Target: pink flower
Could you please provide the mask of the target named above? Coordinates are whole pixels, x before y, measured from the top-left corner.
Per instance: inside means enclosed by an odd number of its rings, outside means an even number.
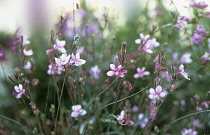
[[[186,63],[187,64],[192,63],[192,59],[191,58],[190,59],[191,55],[190,53],[186,53],[182,55],[181,60],[180,58],[181,63]]]
[[[171,91],[175,90],[178,86],[177,84],[172,84],[170,89]]]
[[[24,48],[23,52],[25,56],[29,56],[33,55],[33,51],[32,50],[28,50],[28,51]]]
[[[122,110],[120,114],[117,118],[117,120],[119,124],[124,125],[132,125],[135,123],[131,120],[126,118],[125,116],[125,112],[123,109],[123,112]]]
[[[56,42],[53,47],[55,48],[53,49],[60,51],[62,53],[66,53],[66,49],[64,47],[66,43],[66,41],[62,40],[61,41],[58,39],[56,39]]]
[[[145,67],[142,67],[142,69],[138,67],[137,69],[137,73],[135,75],[134,73],[134,78],[141,78],[145,75],[150,75],[150,72],[149,71],[145,71]]]
[[[25,88],[24,90],[22,84],[19,84],[19,86],[15,86],[14,89],[16,90],[14,90],[16,98],[21,98],[24,93],[25,95]]]
[[[50,55],[49,54],[54,52],[54,49],[49,49],[47,50],[46,51],[46,55]]]
[[[79,116],[80,115],[84,115],[88,112],[86,110],[82,109],[81,105],[73,105],[72,108],[73,112],[71,114],[72,118],[73,116],[74,118]]]
[[[55,58],[55,61],[56,65],[62,68],[63,68],[69,64],[70,59],[70,55],[64,54],[62,54],[59,58]]]
[[[144,44],[150,37],[150,35],[148,35],[144,36],[141,32],[140,35],[140,39],[136,39],[135,42],[137,44]]]
[[[111,71],[108,71],[107,74],[109,76],[113,76],[122,77],[126,76],[123,74],[127,73],[127,70],[123,70],[124,66],[123,68],[122,65],[119,65],[117,68],[114,64],[110,64]]]
[[[149,98],[153,100],[159,100],[163,98],[167,95],[167,92],[163,90],[161,86],[159,85],[158,85],[155,90],[152,88],[149,89],[150,95],[149,93]]]
[[[82,65],[86,63],[86,61],[82,59],[80,59],[80,53],[76,53],[76,56],[72,53],[70,61],[70,63],[68,64],[78,66]]]
[[[188,77],[188,73],[184,72],[184,67],[182,63],[179,68],[179,73],[178,71],[177,75],[180,74],[185,78],[188,80],[190,80],[189,75]]]

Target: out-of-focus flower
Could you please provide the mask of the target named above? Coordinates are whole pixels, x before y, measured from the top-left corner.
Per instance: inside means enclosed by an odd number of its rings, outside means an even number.
[[[26,50],[24,47],[23,52],[25,56],[29,56],[33,55],[33,51],[30,49],[31,50]]]
[[[196,28],[194,32],[192,37],[191,38],[192,41],[196,44],[197,44],[203,41],[205,36],[208,34],[208,33],[205,28],[205,27],[199,24],[198,25],[197,23]]]
[[[124,66],[123,68],[122,65],[116,66],[114,64],[110,64],[111,71],[108,71],[107,74],[109,76],[113,76],[122,77],[126,76],[123,74],[127,73],[127,70],[124,70]]]
[[[178,71],[177,75],[180,74],[185,78],[188,80],[190,80],[188,73],[184,72],[184,65],[182,63],[179,67],[179,73]]]
[[[191,41],[192,41],[196,44],[197,44],[203,41],[203,36],[195,32],[191,38],[190,37]]]
[[[182,106],[185,106],[186,104],[186,102],[183,98],[180,102],[181,107]]]
[[[15,86],[14,89],[14,93],[16,97],[17,98],[21,98],[24,93],[25,95],[25,90],[22,85],[23,84],[19,84],[19,86]]]
[[[201,128],[202,126],[202,124],[201,124],[199,119],[195,119],[192,124],[193,126]]]
[[[93,66],[95,67],[91,67],[91,70],[90,68],[89,72],[93,77],[94,79],[98,79],[100,75],[101,70],[98,68],[98,65]]]
[[[209,108],[210,101],[204,101],[204,103],[203,101],[201,105],[205,106],[205,108]]]
[[[186,53],[182,55],[181,60],[180,58],[181,63],[186,63],[187,64],[192,63],[192,59],[191,58],[190,59],[191,55],[190,53]]]
[[[134,74],[134,78],[141,78],[146,75],[150,75],[150,72],[149,71],[145,71],[145,67],[139,68],[138,66],[137,71],[137,72],[138,73]]]
[[[134,112],[138,112],[139,107],[135,105],[135,106],[132,107],[132,111]]]
[[[66,53],[66,49],[64,47],[66,43],[66,42],[67,41],[63,40],[56,39],[56,42],[53,47],[55,48],[53,49],[60,51],[62,53]]]
[[[68,66],[70,59],[70,55],[64,54],[62,54],[59,58],[55,58],[55,61],[56,65],[62,68],[65,68],[65,66]]]
[[[185,16],[179,16],[177,20],[177,23],[172,27],[181,28],[189,22],[191,21],[191,19]]]
[[[32,65],[30,61],[27,61],[26,65],[24,65],[24,69],[31,69],[32,67]]]
[[[147,117],[143,119],[144,115],[145,114],[141,113],[138,115],[138,120],[141,120],[140,126],[142,127],[140,128],[144,128],[147,124],[149,120]]]
[[[194,7],[198,8],[203,9],[209,6],[208,5],[206,2],[199,1],[201,2],[196,2],[196,0],[190,0],[190,7]]]
[[[81,108],[83,107],[80,105],[73,105],[72,108],[73,112],[71,114],[72,117],[78,117],[80,115],[86,115],[87,111]]]
[[[167,92],[163,90],[161,86],[159,84],[155,89],[155,90],[152,88],[149,89],[150,95],[149,93],[149,98],[153,100],[159,100],[163,98],[167,95]]]
[[[209,52],[205,52],[205,53],[202,57],[201,55],[201,60],[205,62],[206,61],[210,61],[210,56]]]
[[[150,37],[150,35],[143,36],[145,35],[141,33],[140,34],[140,39],[136,39],[135,42],[137,44],[144,44]]]
[[[122,110],[120,114],[117,118],[117,120],[119,124],[124,125],[132,125],[135,123],[131,120],[126,118],[128,117],[125,116],[125,112],[123,109],[123,112]]]
[[[196,131],[193,129],[186,129],[186,128],[182,130],[181,133],[183,135],[197,135],[197,131]]]
[[[208,34],[208,33],[203,25],[197,24],[196,27],[195,31],[199,34],[205,36]]]
[[[86,63],[86,61],[82,59],[80,59],[80,53],[76,53],[76,54],[75,56],[72,52],[71,58],[69,64],[71,65],[80,66]]]
[[[6,55],[5,51],[4,51],[0,49],[0,61],[4,61],[8,60],[6,56]]]
[[[132,88],[132,84],[128,81],[124,81],[123,84],[123,86],[129,89],[130,91]]]

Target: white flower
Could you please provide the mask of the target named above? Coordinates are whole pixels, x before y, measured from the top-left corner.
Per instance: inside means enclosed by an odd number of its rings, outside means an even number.
[[[158,100],[164,98],[167,94],[167,92],[163,90],[161,86],[159,84],[155,89],[155,90],[152,88],[149,89],[150,95],[149,93],[149,98],[153,100]]]
[[[61,52],[62,53],[66,53],[66,49],[64,47],[66,43],[66,41],[65,40],[61,40],[61,41],[58,39],[56,39],[56,42],[53,47],[55,47],[53,48]]]
[[[25,88],[24,90],[22,84],[19,84],[19,86],[15,86],[14,88],[15,90],[15,94],[16,98],[21,98],[24,93],[25,93]]]
[[[71,114],[72,117],[78,117],[80,115],[84,115],[88,112],[87,111],[82,109],[81,105],[73,105],[72,108],[73,112]]]

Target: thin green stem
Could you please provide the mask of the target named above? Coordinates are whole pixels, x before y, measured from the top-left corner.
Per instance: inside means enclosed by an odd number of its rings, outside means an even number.
[[[202,113],[210,112],[210,110],[204,110],[202,111],[201,111],[189,114],[181,117],[175,120],[168,124],[159,131],[161,131],[165,132],[167,129],[168,128],[173,124],[179,121],[188,117]]]
[[[57,114],[56,115],[55,123],[54,127],[55,125],[55,130],[54,130],[56,133],[57,125],[57,121],[59,113],[61,102],[62,97],[65,83],[67,75],[67,71],[65,71],[65,75],[64,80],[62,86],[61,92],[58,102]]]

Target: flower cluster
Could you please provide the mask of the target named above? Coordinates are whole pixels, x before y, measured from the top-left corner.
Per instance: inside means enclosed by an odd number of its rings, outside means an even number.
[[[205,36],[208,34],[204,26],[203,26],[199,24],[198,25],[197,23],[196,28],[194,32],[192,38],[191,36],[191,41],[192,41],[196,44],[197,44],[203,41]]]
[[[144,36],[141,32],[140,35],[140,39],[136,39],[135,42],[136,44],[140,44],[143,45],[138,47],[138,51],[142,51],[148,53],[153,53],[152,49],[159,46],[160,45],[159,42],[156,41],[156,38],[150,39],[149,40],[150,36],[151,35],[148,35]]]

